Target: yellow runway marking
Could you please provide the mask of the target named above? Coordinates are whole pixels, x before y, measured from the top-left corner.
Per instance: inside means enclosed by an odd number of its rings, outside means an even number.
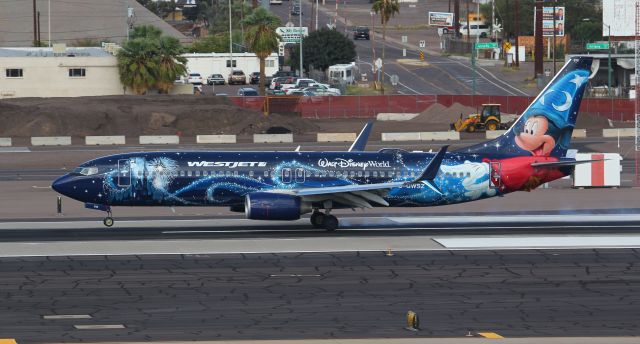
[[[0,344],[17,344],[16,340],[14,339],[0,339]]]
[[[504,337],[496,333],[492,332],[483,332],[477,334],[485,338],[494,339],[503,339]]]

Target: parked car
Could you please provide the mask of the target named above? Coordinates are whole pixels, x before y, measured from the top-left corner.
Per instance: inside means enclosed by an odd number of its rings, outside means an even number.
[[[187,82],[188,83],[196,85],[202,85],[203,81],[203,80],[202,76],[198,73],[189,73],[188,77]]]
[[[282,5],[282,0],[270,0],[269,4],[270,3],[272,5]]]
[[[471,24],[469,28],[469,32],[470,36],[474,36],[487,37],[489,34],[489,29],[488,25],[480,24]],[[462,25],[460,28],[460,33],[463,37],[467,35],[467,25]]]
[[[246,77],[243,71],[238,69],[231,71],[231,73],[228,77],[228,83],[229,85],[236,84],[243,84],[243,85],[247,83]]]
[[[258,72],[254,72],[249,75],[250,80],[250,84],[258,84],[260,79],[260,73]]]
[[[290,88],[294,86],[296,82],[297,78],[295,77],[280,77],[278,78],[274,78],[272,81],[270,88],[275,90],[276,89],[278,90],[286,88]]]
[[[368,27],[364,26],[359,26],[354,29],[353,38],[354,40],[363,39],[370,40],[369,29]]]
[[[225,80],[223,76],[220,74],[211,74],[207,79],[207,84],[210,85],[223,85],[225,84]]]
[[[299,5],[295,4],[297,5],[293,5],[291,11],[291,15],[299,15],[303,14]]]
[[[240,88],[237,93],[238,96],[259,96],[259,95],[256,89],[248,87],[242,87],[244,88]]]
[[[314,79],[300,78],[295,78],[295,80],[290,80],[293,82],[289,83],[290,82],[286,81],[282,85],[282,89],[285,90],[291,88],[300,89],[305,88],[311,85],[312,84],[317,84],[317,83]]]
[[[296,76],[295,71],[278,71],[272,75],[273,78],[280,77],[294,77]]]
[[[341,95],[341,91],[337,88],[333,88],[326,84],[321,84],[317,83],[319,84],[313,84],[303,90],[308,90],[313,92],[317,94],[318,95],[333,95],[337,96]]]

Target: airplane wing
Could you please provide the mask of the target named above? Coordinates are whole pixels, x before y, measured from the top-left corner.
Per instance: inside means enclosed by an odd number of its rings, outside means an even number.
[[[439,194],[443,194],[433,181],[437,175],[447,150],[448,146],[443,146],[418,177],[410,181],[404,181],[368,184],[339,186],[315,188],[281,189],[266,192],[288,194],[302,197],[305,201],[318,202],[328,200],[333,200],[354,208],[372,208],[371,202],[386,206],[389,206],[388,202],[383,199],[390,189],[420,183],[424,184]]]
[[[362,151],[365,149],[371,130],[373,125],[373,121],[369,121],[363,128],[357,137],[348,150],[349,152],[354,151]]]

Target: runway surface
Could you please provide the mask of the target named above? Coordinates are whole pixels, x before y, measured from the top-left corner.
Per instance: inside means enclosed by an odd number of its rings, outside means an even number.
[[[640,323],[640,215],[632,214],[441,217],[352,217],[346,230],[333,233],[311,230],[307,224],[261,224],[247,228],[245,220],[229,219],[206,225],[200,220],[171,222],[160,225],[162,221],[135,221],[115,230],[95,228],[82,221],[40,223],[40,228],[26,221],[0,224],[0,292],[3,308],[0,318],[2,336],[18,339],[18,343],[41,342],[120,341],[415,338],[461,338],[470,333],[492,332],[508,338],[534,337],[544,343],[547,337],[614,337],[628,343],[628,336],[637,336]],[[405,331],[405,315],[410,309],[420,316],[421,332]]]

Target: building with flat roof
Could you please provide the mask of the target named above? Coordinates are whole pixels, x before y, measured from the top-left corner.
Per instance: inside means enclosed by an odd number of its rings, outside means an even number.
[[[67,97],[90,96],[113,95],[124,94],[125,90],[119,79],[117,60],[115,56],[99,47],[81,48],[69,48],[62,45],[50,48],[0,48],[0,98],[25,97]]]

